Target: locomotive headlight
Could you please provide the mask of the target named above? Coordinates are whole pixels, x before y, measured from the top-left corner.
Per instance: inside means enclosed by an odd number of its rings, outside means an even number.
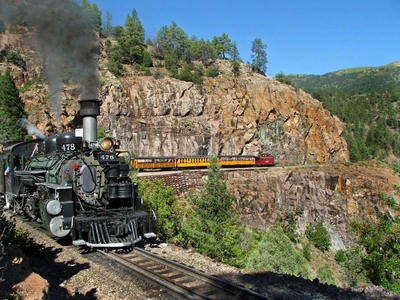
[[[112,148],[117,144],[117,142],[114,138],[110,137],[106,137],[100,141],[100,146],[101,150],[105,151],[109,151]]]

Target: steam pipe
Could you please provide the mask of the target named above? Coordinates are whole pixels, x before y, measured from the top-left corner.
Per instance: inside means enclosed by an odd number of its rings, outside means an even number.
[[[88,142],[88,143],[97,141],[97,118],[100,114],[100,109],[101,101],[97,99],[79,99],[80,107],[80,114],[83,119],[83,140]]]

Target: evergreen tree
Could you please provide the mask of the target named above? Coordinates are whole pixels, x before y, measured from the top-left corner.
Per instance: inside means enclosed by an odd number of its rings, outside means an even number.
[[[97,5],[98,4],[91,4],[89,0],[82,0],[82,7],[87,10],[92,20],[93,27],[94,31],[99,32],[101,31],[102,21],[101,12]]]
[[[150,53],[148,51],[144,51],[143,54],[143,60],[142,65],[145,67],[153,67],[153,63]]]
[[[302,277],[308,279],[310,276],[310,272],[307,260],[303,256],[301,252],[296,250],[289,238],[280,226],[275,226],[267,231],[262,237],[257,246],[250,254],[247,261],[246,266],[247,269],[273,272],[281,274],[288,274]]]
[[[8,68],[4,74],[0,74],[0,138],[0,142],[13,141],[20,141],[24,139],[26,133],[22,126],[21,122],[23,118],[26,118],[26,114],[24,110],[24,104],[19,95],[18,89],[16,87],[13,79]]]
[[[215,49],[212,44],[209,40],[203,40],[203,38],[200,42],[199,49],[199,58],[203,65],[207,66],[212,63],[216,60],[217,56]]]
[[[349,153],[349,157],[351,162],[356,162],[360,160],[361,158],[361,156],[355,140],[354,139],[352,133],[346,134],[346,132],[344,136],[347,143]]]
[[[187,41],[187,45],[185,50],[184,59],[187,63],[191,63],[193,61],[198,59],[199,45],[199,40],[194,36],[193,36]]]
[[[225,33],[224,33],[220,36],[214,36],[213,40],[213,44],[217,53],[217,55],[225,59],[226,58],[225,56],[226,54],[230,54],[232,46],[232,42],[228,35]]]
[[[118,39],[122,36],[124,32],[124,28],[122,26],[118,25],[113,27],[112,26],[111,34],[114,38]]]
[[[185,56],[190,58],[191,59],[186,61],[190,62],[196,60],[200,60],[204,66],[208,66],[214,62],[217,56],[213,45],[209,40],[205,40],[203,39],[199,40],[195,37],[192,37],[189,41],[188,47],[187,47]]]
[[[165,26],[161,27],[160,31],[156,35],[155,45],[158,55],[162,58],[173,53],[179,60],[184,58],[184,56],[189,40],[187,35],[184,30],[179,27],[175,21],[173,21],[169,27]]]
[[[227,263],[235,265],[239,265],[243,262],[244,252],[241,248],[242,235],[244,231],[244,227],[240,223],[234,209],[234,198],[228,192],[223,173],[215,158],[213,158],[209,168],[208,177],[204,188],[201,192],[199,196],[193,198],[193,212],[188,215],[187,221],[183,230],[184,241],[196,249],[201,253],[205,253],[212,258],[217,258]]]
[[[265,75],[267,69],[266,65],[268,62],[267,60],[266,45],[261,42],[263,41],[259,38],[256,38],[252,43],[252,45],[251,50],[253,54],[251,56],[252,60],[252,64],[253,70]]]
[[[108,10],[106,13],[104,28],[102,33],[104,37],[109,37],[112,33],[112,29],[113,27],[111,22],[112,18],[112,16]]]
[[[132,11],[132,15],[128,15],[125,22],[125,29],[122,34],[118,41],[121,47],[124,54],[124,62],[129,64],[136,63],[142,64],[143,58],[143,53],[145,46],[144,41],[145,37],[145,33],[144,28],[138,16],[137,10],[133,9]]]
[[[235,40],[232,44],[232,46],[229,53],[232,61],[232,69],[233,73],[235,76],[239,76],[240,74],[240,58],[238,49],[236,41]]]

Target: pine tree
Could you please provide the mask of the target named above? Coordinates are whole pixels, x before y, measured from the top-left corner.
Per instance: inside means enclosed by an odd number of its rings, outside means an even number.
[[[128,15],[125,22],[125,29],[122,35],[118,40],[118,41],[122,48],[124,53],[125,63],[137,63],[141,64],[143,59],[143,53],[145,46],[144,42],[145,36],[145,31],[143,26],[138,16],[137,10],[133,9],[132,11],[132,15]]]
[[[238,48],[235,40],[232,44],[232,46],[229,54],[230,54],[232,62],[232,69],[233,73],[235,76],[239,76],[240,74],[240,58]]]
[[[266,65],[268,61],[267,60],[267,54],[265,50],[267,46],[263,44],[261,39],[260,38],[256,38],[252,43],[252,45],[251,50],[253,54],[251,55],[252,59],[252,63],[253,69],[254,70],[262,74],[265,74],[267,69]]]
[[[189,40],[187,35],[184,30],[179,27],[175,21],[172,21],[170,27],[162,26],[156,36],[155,41],[155,45],[157,53],[159,57],[163,58],[168,55],[176,56],[178,59],[182,59],[188,46]]]
[[[100,32],[101,31],[102,21],[101,12],[97,4],[91,4],[89,0],[82,0],[82,7],[87,10],[87,11],[90,16],[92,22],[93,28],[96,32]]]
[[[230,54],[232,46],[232,42],[228,35],[229,34],[224,33],[220,36],[214,36],[213,41],[212,41],[218,55],[219,56],[224,59],[226,58],[225,54]]]
[[[243,263],[244,252],[241,248],[242,235],[244,231],[244,228],[239,221],[234,209],[234,200],[233,195],[229,195],[223,173],[214,157],[209,168],[208,177],[204,188],[199,196],[193,198],[193,213],[189,215],[184,228],[184,235],[187,243],[198,250],[200,253],[204,253],[213,258],[217,258],[227,263],[238,266]]]
[[[104,27],[102,32],[103,36],[107,37],[111,36],[112,32],[112,28],[113,28],[111,20],[112,20],[112,16],[110,12],[108,11],[107,10],[105,18],[105,22]]]
[[[288,274],[308,279],[310,276],[310,272],[308,262],[303,256],[301,252],[296,249],[289,238],[280,226],[274,226],[263,235],[256,249],[251,252],[246,263],[246,269],[254,270],[267,271],[282,274]]]
[[[18,89],[16,87],[10,72],[8,68],[4,74],[0,74],[0,142],[14,141],[23,140],[26,133],[22,126],[21,120],[27,116],[24,110],[24,104],[19,95]]]

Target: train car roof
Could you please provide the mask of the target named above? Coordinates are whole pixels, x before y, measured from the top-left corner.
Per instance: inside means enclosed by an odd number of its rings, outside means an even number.
[[[147,156],[133,157],[133,159],[172,159],[191,158],[210,158],[215,157],[226,158],[233,157],[238,158],[236,157],[245,158],[253,158],[257,156],[251,155],[221,155],[217,156],[209,155],[188,155],[186,156]]]
[[[30,157],[37,146],[36,145],[41,143],[44,141],[41,139],[36,139],[34,140],[22,142],[17,142],[5,148],[4,149],[3,153],[0,154],[0,157],[5,157],[12,153],[14,155],[19,156],[23,156],[27,158]]]

